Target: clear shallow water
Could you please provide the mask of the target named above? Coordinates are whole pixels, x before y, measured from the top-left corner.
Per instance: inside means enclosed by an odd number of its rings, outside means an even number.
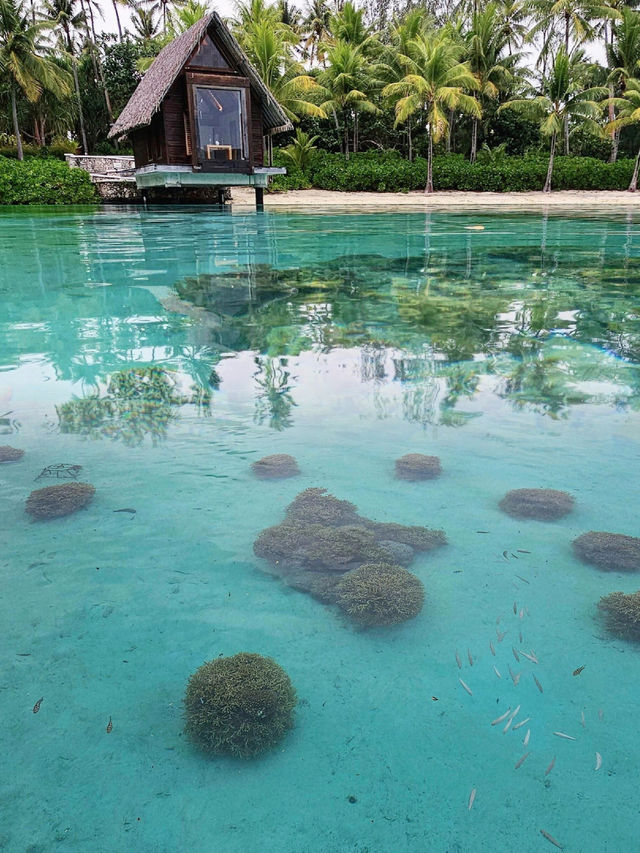
[[[570,540],[590,528],[638,535],[640,435],[640,225],[630,216],[570,219],[560,217],[422,214],[356,215],[238,214],[168,209],[146,211],[109,209],[98,212],[2,212],[0,227],[0,441],[26,450],[22,462],[0,466],[2,610],[0,845],[11,851],[294,851],[302,853],[551,849],[540,828],[574,851],[636,850],[639,821],[637,773],[638,648],[608,635],[597,619],[597,600],[615,590],[636,591],[637,578],[584,566],[572,554]],[[251,548],[259,531],[282,520],[285,506],[307,486],[323,486],[373,519],[444,528],[450,545],[417,558],[410,568],[426,584],[427,604],[417,619],[394,628],[359,632],[334,611],[267,574]],[[203,661],[244,650],[271,655],[289,672],[299,694],[295,728],[278,749],[253,762],[203,758],[184,737],[181,703],[187,678]],[[114,372],[151,363],[175,372],[184,402],[150,420],[127,408],[108,420],[82,419],[69,401],[106,394]],[[45,465],[79,463],[97,495],[86,511],[52,522],[30,523],[23,503]],[[558,522],[517,521],[496,506],[507,490],[522,487],[564,488],[576,496],[575,512]],[[393,460],[408,451],[439,455],[444,474],[432,483],[407,483],[393,477]],[[252,477],[250,462],[276,451],[294,454],[303,472],[298,478],[264,483]],[[531,724],[505,734],[490,721],[519,703]],[[511,644],[535,651],[540,665],[512,659]],[[497,644],[496,619],[509,634]],[[523,675],[515,687],[508,666]],[[554,738],[559,729],[577,741]]]

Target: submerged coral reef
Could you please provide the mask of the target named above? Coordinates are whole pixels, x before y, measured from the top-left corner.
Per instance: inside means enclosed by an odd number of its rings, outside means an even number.
[[[28,514],[39,520],[46,520],[61,517],[72,514],[88,505],[95,494],[95,488],[89,483],[69,482],[64,484],[49,486],[33,491],[27,499],[25,509]]]
[[[400,566],[384,564],[365,564],[355,570],[343,575],[337,585],[337,604],[350,618],[363,627],[386,626],[406,621],[414,617],[421,611],[424,601],[424,587],[418,578]]]
[[[16,461],[22,458],[24,454],[24,450],[7,445],[0,446],[0,463]]]
[[[300,473],[296,459],[292,456],[287,454],[275,454],[266,456],[255,462],[251,466],[254,474],[261,479],[275,479],[286,478],[298,475]]]
[[[543,520],[553,520],[563,517],[572,511],[575,502],[573,496],[567,492],[551,489],[537,489],[526,488],[509,491],[499,503],[499,507],[506,513],[517,518]]]
[[[169,423],[177,417],[178,407],[190,403],[200,409],[209,407],[211,395],[209,390],[193,385],[191,398],[180,393],[179,380],[171,371],[154,366],[148,367],[137,367],[113,373],[108,384],[106,396],[95,395],[73,400],[56,407],[61,432],[83,434],[95,439],[104,437],[121,440],[130,445],[140,444],[148,434],[154,442],[165,437]]]
[[[293,726],[296,693],[289,677],[282,667],[270,658],[252,653],[239,653],[230,657],[217,658],[204,664],[190,676],[185,694],[186,731],[193,741],[206,752],[212,754],[227,754],[241,758],[252,758],[277,744]]]
[[[254,554],[270,563],[269,573],[277,575],[292,587],[306,592],[324,603],[336,604],[338,599],[338,585],[342,577],[366,564],[394,566],[398,569],[411,563],[417,551],[425,552],[446,544],[446,537],[443,531],[422,527],[376,522],[359,515],[355,504],[337,498],[321,488],[309,488],[300,493],[287,508],[286,517],[280,524],[264,529],[254,541]]]
[[[623,571],[627,572],[640,571],[640,538],[600,531],[590,531],[576,538],[572,544],[575,553],[582,561],[607,571]]]
[[[435,456],[431,456],[415,453],[411,453],[403,456],[396,460],[395,465],[395,473],[398,478],[411,481],[418,481],[437,478],[441,473],[441,466],[440,459]]]
[[[607,630],[611,633],[624,639],[640,641],[640,591],[629,594],[618,591],[601,598],[598,606],[602,614]]]

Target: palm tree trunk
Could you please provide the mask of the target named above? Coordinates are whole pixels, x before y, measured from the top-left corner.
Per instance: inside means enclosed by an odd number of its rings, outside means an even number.
[[[449,112],[448,129],[446,143],[446,153],[451,153],[452,147],[453,136],[453,132],[455,117],[455,113],[452,108]]]
[[[425,194],[430,194],[434,192],[433,185],[432,167],[433,153],[433,141],[431,124],[428,128],[429,134],[428,157],[428,165],[427,182],[425,190]]]
[[[349,144],[348,125],[347,116],[345,110],[344,119],[344,147],[345,155],[347,162],[349,159]]]
[[[635,161],[634,169],[631,182],[628,189],[629,192],[635,192],[637,188],[638,173],[640,165],[640,148]]]
[[[407,127],[408,147],[408,155],[409,163],[413,161],[412,135],[412,130],[411,123],[409,120]]]
[[[118,9],[118,5],[117,0],[112,0],[116,19],[119,37],[119,41],[122,42],[123,38],[123,34]]]
[[[619,149],[620,131],[618,130],[613,132],[612,137],[612,147],[609,162],[614,163],[618,160],[617,159]]]
[[[471,145],[470,162],[473,163],[476,161],[477,149],[478,123],[478,120],[475,116],[472,120],[472,136]]]
[[[564,152],[567,157],[570,153],[569,140],[569,118],[567,114],[564,120]]]
[[[568,12],[565,12],[565,50],[568,55],[569,51],[569,43],[570,21],[570,16]]]
[[[72,65],[75,90],[78,108],[78,114],[83,152],[85,154],[89,154],[87,142],[82,104],[77,68],[76,58],[72,55]]]
[[[556,135],[555,131],[552,135],[551,140],[550,155],[546,179],[544,187],[542,192],[549,193],[551,190],[551,180],[553,169],[555,152],[556,142]]]
[[[18,160],[23,161],[24,156],[18,118],[15,86],[11,86],[11,106],[13,126],[14,132],[16,139],[17,154]]]

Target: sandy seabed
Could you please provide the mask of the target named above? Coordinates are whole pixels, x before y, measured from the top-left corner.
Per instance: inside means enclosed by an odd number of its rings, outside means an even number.
[[[609,211],[640,208],[640,193],[630,193],[626,191],[560,191],[547,194],[542,192],[484,193],[460,192],[437,192],[427,196],[422,192],[395,193],[359,192],[342,192],[311,189],[268,194],[264,198],[265,208],[305,208],[315,211],[328,208],[357,208],[361,213],[364,208],[379,211],[401,208],[449,210],[483,208],[520,211],[569,210],[576,214],[597,211]],[[232,189],[232,203],[239,206],[256,204],[253,188],[238,187]]]

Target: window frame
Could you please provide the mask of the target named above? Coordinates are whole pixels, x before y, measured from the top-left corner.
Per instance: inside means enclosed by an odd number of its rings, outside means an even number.
[[[250,84],[248,78],[196,73],[187,73],[188,102],[190,122],[192,150],[191,156],[193,166],[205,172],[249,172],[252,160],[251,112]],[[207,88],[215,90],[228,90],[240,92],[243,105],[243,123],[242,132],[243,146],[246,152],[246,157],[225,162],[199,159],[200,142],[199,127],[197,119],[197,88]]]

